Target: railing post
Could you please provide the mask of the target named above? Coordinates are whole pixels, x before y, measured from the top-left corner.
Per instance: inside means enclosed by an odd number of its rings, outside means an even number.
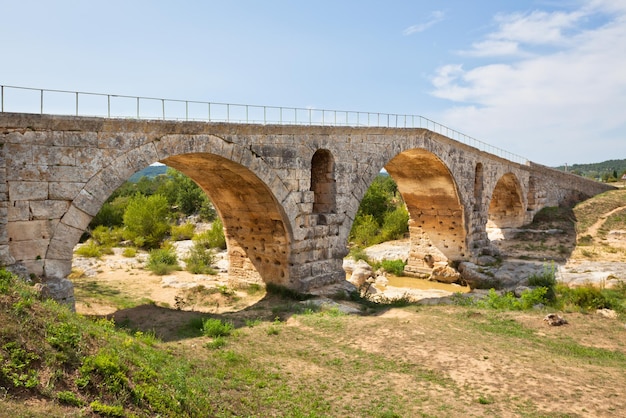
[[[161,99],[162,103],[162,117],[164,121],[165,119],[165,99]]]
[[[188,101],[185,101],[186,107],[186,116],[185,120],[188,121]]]
[[[211,104],[210,102],[206,104],[208,104],[208,121],[211,122]]]
[[[230,111],[230,104],[225,105],[227,106],[227,114],[226,121],[229,122],[230,120],[230,115],[229,117]]]
[[[246,112],[246,123],[249,123],[249,109],[248,105],[245,106]]]
[[[40,91],[40,113],[43,114],[43,107],[44,91],[42,88]]]
[[[108,110],[107,113],[107,117],[109,118],[111,117],[110,106],[110,95],[107,95],[107,106]]]
[[[310,111],[308,111],[309,115],[309,125],[312,125],[312,109],[309,108],[308,110]]]
[[[263,110],[264,116],[263,115],[264,121],[264,125],[268,124],[267,123],[267,114],[266,116],[267,111],[267,107],[265,106],[263,106]]]
[[[4,112],[4,85],[0,86],[0,111],[3,112]]]
[[[80,115],[79,114],[79,94],[78,92],[74,93],[76,94],[76,116]]]
[[[137,97],[137,119],[141,118],[140,117],[140,99],[141,98]]]

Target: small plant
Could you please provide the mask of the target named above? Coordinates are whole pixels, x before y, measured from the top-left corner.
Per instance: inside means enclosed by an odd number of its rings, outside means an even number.
[[[234,329],[234,325],[230,322],[225,322],[218,319],[208,318],[203,321],[202,330],[203,335],[210,337],[224,337],[230,335]]]
[[[205,344],[205,347],[211,349],[218,349],[222,348],[226,346],[227,342],[226,338],[223,336],[217,336],[211,341]]]
[[[382,260],[381,265],[384,270],[397,276],[404,276],[404,269],[406,264],[403,260],[397,259],[399,260]]]
[[[176,270],[180,270],[176,254],[173,247],[167,245],[163,248],[157,249],[150,251],[147,263],[147,269],[158,275],[164,275]]]
[[[107,405],[100,402],[101,401],[95,401],[91,402],[90,406],[93,411],[98,414],[109,417],[124,417],[125,415],[124,410],[122,406],[117,406]]]
[[[192,222],[187,222],[181,225],[173,225],[171,228],[171,239],[178,241],[193,239],[192,238],[194,234],[195,226]]]
[[[362,247],[353,247],[350,251],[350,256],[356,261],[362,260],[369,263],[369,257],[365,251]]]
[[[124,257],[131,258],[136,257],[137,253],[137,249],[134,247],[127,247],[123,250],[122,254]]]
[[[123,230],[118,227],[114,228],[110,228],[103,225],[98,225],[91,233],[92,240],[102,247],[111,247],[115,246],[119,244],[123,238]]]
[[[280,329],[281,325],[280,318],[276,317],[272,324],[268,327],[266,331],[267,335],[277,335],[280,333]]]
[[[222,222],[218,217],[212,224],[210,229],[194,236],[193,241],[199,245],[207,249],[212,248],[226,249],[226,241]]]
[[[79,407],[84,405],[84,402],[80,399],[78,398],[76,394],[70,391],[61,391],[56,394],[56,396],[59,402],[63,404]]]
[[[183,260],[186,264],[186,270],[194,274],[206,274],[215,275],[217,272],[211,267],[214,261],[213,253],[202,244],[196,241],[190,250],[188,256]]]
[[[80,246],[75,250],[75,254],[83,257],[100,258],[103,254],[103,247],[99,245],[93,240],[89,240]]]
[[[556,282],[556,270],[553,262],[550,266],[545,265],[543,273],[539,274],[534,274],[528,277],[528,285],[534,287],[544,287],[546,290],[545,294],[545,298],[550,302],[554,302],[556,298],[555,290]]]

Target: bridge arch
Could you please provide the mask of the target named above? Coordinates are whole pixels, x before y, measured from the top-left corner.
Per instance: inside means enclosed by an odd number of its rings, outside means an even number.
[[[233,143],[225,143],[222,139],[209,135],[170,135],[159,140],[142,145],[120,155],[89,179],[58,224],[51,239],[44,266],[44,272],[47,277],[66,277],[70,272],[74,245],[78,242],[89,223],[112,192],[137,171],[156,161],[161,162],[182,172],[196,182],[213,201],[224,225],[231,266],[229,273],[237,279],[248,281],[263,281],[289,286],[290,246],[292,239],[292,228],[286,211],[290,206],[282,203],[291,201],[286,187],[273,171],[249,149]]]
[[[414,148],[400,152],[385,164],[385,168],[396,182],[409,212],[409,227],[411,246],[408,263],[405,269],[409,274],[429,274],[435,263],[466,258],[465,211],[460,196],[456,181],[450,169],[438,155],[424,148]]]
[[[526,213],[521,183],[515,174],[509,172],[503,175],[497,182],[493,190],[489,203],[487,227],[494,228],[510,228],[518,227],[524,224]]]

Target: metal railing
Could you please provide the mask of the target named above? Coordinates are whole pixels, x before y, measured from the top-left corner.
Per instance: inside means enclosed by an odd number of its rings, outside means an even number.
[[[0,85],[0,112],[31,113],[118,118],[153,119],[258,124],[275,124],[404,128],[424,128],[483,151],[520,164],[528,164],[528,159],[500,148],[491,145],[419,115],[408,115],[371,112],[251,105],[119,95]]]

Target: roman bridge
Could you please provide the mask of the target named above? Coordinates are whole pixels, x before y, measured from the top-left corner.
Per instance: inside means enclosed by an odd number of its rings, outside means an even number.
[[[608,189],[608,186],[525,161],[515,162],[481,150],[425,128],[336,126],[149,120],[22,113],[0,112],[0,264],[19,265],[46,281],[66,278],[71,271],[73,249],[106,199],[134,173],[157,161],[181,171],[201,186],[214,203],[224,225],[230,263],[229,276],[239,280],[264,280],[303,292],[346,280],[341,260],[347,255],[348,235],[365,191],[383,168],[394,178],[408,208],[411,249],[406,270],[415,273],[429,271],[436,262],[475,260],[492,250],[486,231],[487,224],[511,228],[528,222],[541,207],[570,204]]]

